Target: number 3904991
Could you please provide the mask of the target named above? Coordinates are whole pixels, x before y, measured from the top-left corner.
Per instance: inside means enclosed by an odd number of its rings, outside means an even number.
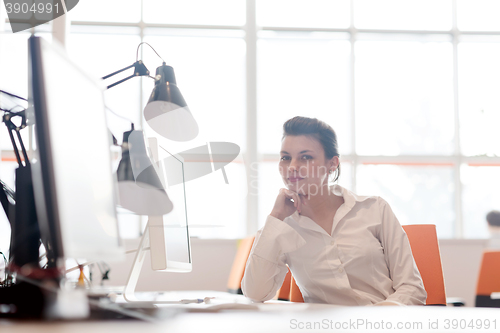
[[[59,13],[59,4],[52,5],[50,2],[45,4],[41,3],[35,4],[34,2],[31,6],[27,3],[5,3],[7,12],[7,14],[16,13],[14,14],[22,13],[26,14],[27,13],[46,13],[50,14],[53,10],[55,13]]]

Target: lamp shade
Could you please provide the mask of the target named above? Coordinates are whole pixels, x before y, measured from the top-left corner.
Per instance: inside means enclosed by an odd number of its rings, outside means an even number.
[[[124,133],[123,137],[122,152],[122,158],[118,167],[117,172],[119,195],[119,199],[121,206],[140,215],[159,216],[167,214],[173,210],[173,204],[170,200],[158,175],[146,151],[143,132],[132,130]]]
[[[187,105],[177,85],[173,68],[164,64],[156,69],[156,80],[155,85],[144,111],[144,116],[147,122],[152,129],[165,138],[176,141],[188,141],[193,139],[197,136],[199,131],[198,126]]]

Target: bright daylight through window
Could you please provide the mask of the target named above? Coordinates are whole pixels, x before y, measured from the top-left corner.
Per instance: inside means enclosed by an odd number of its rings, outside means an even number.
[[[70,25],[66,49],[75,62],[97,78],[129,65],[135,60],[137,45],[142,42],[150,43],[166,62],[175,69],[179,87],[199,125],[200,133],[196,140],[182,143],[159,139],[159,147],[175,153],[220,141],[236,143],[241,149],[240,155],[225,167],[228,184],[219,170],[185,183],[191,236],[209,238],[240,238],[262,227],[282,184],[278,171],[281,126],[285,120],[297,115],[316,117],[331,125],[338,134],[342,169],[339,184],[361,195],[377,195],[387,200],[402,224],[435,223],[440,238],[483,238],[488,236],[485,216],[488,211],[500,208],[500,145],[500,100],[496,97],[500,88],[500,23],[495,15],[500,9],[499,1],[432,0],[334,0],[85,0],[67,15]],[[141,113],[148,100],[154,81],[146,77],[129,81],[105,92],[106,104],[113,111],[141,126],[147,134],[150,130]],[[13,93],[26,96],[27,32],[2,36],[1,43],[9,43],[15,54],[0,46],[0,71],[10,79],[9,86]],[[0,133],[2,156],[0,177],[13,185],[12,149],[6,130]],[[137,237],[145,222],[135,215],[120,214],[120,225],[123,238]],[[152,73],[162,62],[151,49],[143,47],[138,54]],[[129,129],[129,122],[109,113],[110,130],[121,133]],[[39,35],[51,40],[51,23],[35,28]],[[24,133],[26,142],[32,142],[32,135]],[[383,8],[391,7],[390,16]]]

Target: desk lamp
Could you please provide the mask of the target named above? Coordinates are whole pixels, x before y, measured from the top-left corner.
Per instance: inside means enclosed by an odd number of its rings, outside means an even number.
[[[136,63],[101,78],[106,79],[133,67],[135,73],[127,77],[108,86],[108,89],[137,76],[146,76],[155,79],[155,85],[144,111],[144,117],[153,130],[165,138],[175,141],[189,141],[193,139],[197,136],[199,131],[198,126],[187,105],[177,85],[173,68],[167,65],[155,50],[147,43],[143,42],[138,45],[136,56]],[[138,60],[138,55],[139,47],[143,44],[148,44],[162,61],[162,65],[157,68],[155,77],[151,77],[147,68],[141,60]]]
[[[15,206],[9,209],[10,203],[5,201],[6,197],[3,197],[2,204],[11,225],[12,232],[11,236],[10,263],[11,267],[22,267],[27,264],[38,267],[38,253],[40,234],[35,211],[31,172],[31,166],[26,149],[21,136],[20,131],[27,127],[26,111],[23,106],[21,111],[14,112],[13,110],[20,105],[17,105],[10,109],[0,108],[4,113],[1,121],[4,122],[7,128],[18,165],[15,172],[15,176],[16,193],[10,196],[15,198]],[[7,95],[22,100],[26,99],[10,93],[0,90],[0,92]],[[14,124],[13,118],[21,118],[20,124]],[[20,148],[18,148],[13,133],[16,134]],[[8,194],[8,187],[3,186],[3,192]]]
[[[164,61],[161,67],[156,68],[155,85],[144,111],[144,116],[151,128],[164,137],[176,141],[188,141],[194,139],[198,134],[199,130],[197,124],[188,107],[179,89],[176,84],[176,80],[173,68],[166,65]]]
[[[134,77],[145,76],[155,79],[155,86],[144,112],[146,120],[151,127],[159,134],[174,141],[188,141],[196,137],[198,133],[198,126],[177,86],[174,72],[172,67],[167,65],[155,50],[147,43],[142,42],[137,46],[136,62],[131,65],[103,77],[104,80],[109,78],[130,68],[134,68],[134,74],[107,86],[109,89]],[[154,164],[150,160],[146,152],[143,132],[135,130],[133,124],[131,130],[124,133],[122,147],[122,157],[117,172],[121,206],[141,215],[164,215],[173,210],[173,204],[169,199],[159,178]],[[138,60],[139,47],[143,44],[149,45],[163,62],[161,66],[156,69],[156,74],[154,78],[149,75],[149,71],[142,60]]]
[[[132,124],[132,129],[124,133],[122,147],[122,158],[117,169],[117,173],[120,201],[122,206],[140,215],[151,215],[158,216],[166,214],[173,210],[173,205],[168,197],[163,185],[161,182],[156,169],[147,154],[143,134],[143,132],[135,130]]]
[[[4,112],[1,120],[7,127],[18,165],[15,172],[15,193],[5,184],[0,181],[2,189],[0,199],[11,226],[11,234],[8,267],[5,268],[5,280],[0,283],[0,317],[38,317],[42,315],[46,298],[39,287],[24,282],[23,277],[36,280],[45,279],[57,279],[60,272],[51,265],[52,252],[44,241],[48,260],[46,268],[42,269],[39,264],[40,231],[38,223],[34,198],[30,161],[20,133],[21,129],[27,128],[26,109],[14,102],[14,107],[6,109],[0,106],[0,111]],[[0,93],[25,101],[22,97],[0,90]],[[12,120],[19,117],[22,121],[17,124]],[[15,107],[21,107],[22,110],[14,112]],[[18,145],[14,136],[14,131],[17,137]]]

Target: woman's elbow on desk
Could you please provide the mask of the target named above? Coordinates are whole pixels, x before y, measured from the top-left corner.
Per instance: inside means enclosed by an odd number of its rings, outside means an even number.
[[[269,300],[273,298],[275,293],[269,292],[264,291],[263,288],[255,285],[250,281],[251,279],[245,279],[245,276],[242,280],[241,286],[244,296],[250,299],[255,302],[263,302]]]

